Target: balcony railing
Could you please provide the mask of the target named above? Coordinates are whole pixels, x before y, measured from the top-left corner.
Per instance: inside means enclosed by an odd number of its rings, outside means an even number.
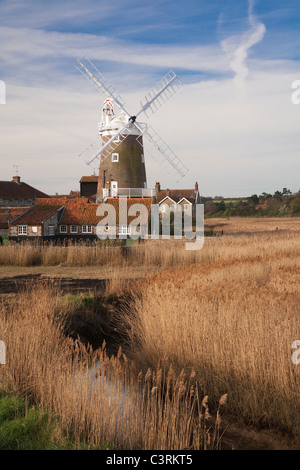
[[[109,189],[105,188],[104,190],[103,188],[103,198],[114,197],[123,197],[138,198],[155,197],[156,195],[156,190],[152,189],[138,188],[127,188]]]

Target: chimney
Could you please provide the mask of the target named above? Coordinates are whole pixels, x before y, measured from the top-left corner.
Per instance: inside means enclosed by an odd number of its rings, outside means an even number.
[[[156,182],[155,186],[156,194],[158,194],[160,192],[161,188],[160,187],[160,183],[158,182]]]
[[[195,186],[195,193],[199,192],[198,191],[198,184],[196,181]]]
[[[18,183],[20,183],[20,176],[13,176],[12,181]]]
[[[168,188],[166,191],[166,195],[169,196],[170,194],[170,190]]]

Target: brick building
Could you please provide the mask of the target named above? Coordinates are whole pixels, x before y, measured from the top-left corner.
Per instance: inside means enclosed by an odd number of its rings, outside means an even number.
[[[5,207],[12,206],[16,207],[25,206],[32,206],[36,198],[40,197],[44,198],[48,198],[49,196],[41,191],[21,181],[20,176],[14,176],[12,181],[0,181],[0,207],[6,206]]]

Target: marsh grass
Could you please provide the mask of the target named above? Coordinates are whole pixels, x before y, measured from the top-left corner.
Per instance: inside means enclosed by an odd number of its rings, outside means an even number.
[[[228,394],[228,413],[247,424],[262,428],[273,428],[286,433],[300,442],[299,410],[300,406],[300,369],[291,362],[291,347],[293,340],[300,337],[299,295],[300,275],[300,242],[297,234],[289,233],[284,236],[268,235],[238,238],[233,241],[228,237],[203,248],[202,258],[205,262],[166,271],[152,276],[141,282],[139,293],[125,315],[119,316],[131,339],[128,350],[138,367],[152,367],[160,357],[168,357],[177,372],[184,368],[194,368],[203,393],[209,396],[213,406],[217,406],[219,397],[223,394]],[[215,251],[214,255],[209,251],[212,246]]]
[[[183,372],[177,375],[166,362],[160,360],[154,369],[146,372],[139,372],[134,363],[127,358],[120,348],[117,355],[108,357],[105,346],[96,350],[64,335],[64,313],[57,315],[57,310],[61,304],[60,294],[45,284],[34,286],[16,297],[14,303],[8,305],[2,304],[0,319],[0,333],[7,346],[7,365],[1,368],[1,383],[6,385],[7,391],[14,394],[21,394],[42,413],[47,412],[56,419],[56,438],[66,436],[77,444],[78,449],[84,441],[89,448],[99,447],[106,441],[114,448],[133,449],[164,449],[203,448],[203,442],[207,448],[212,448],[217,442],[208,442],[210,434],[202,435],[206,418],[202,410],[198,409],[194,383]]]
[[[186,249],[186,240],[147,240],[129,247],[116,246],[97,242],[86,243],[82,242],[59,245],[48,243],[43,245],[26,242],[20,243],[11,242],[6,245],[0,246],[0,265],[7,266],[69,266],[73,267],[88,266],[97,266],[111,269],[113,279],[119,269],[130,269],[143,266],[145,271],[153,267],[158,267],[164,269],[219,261],[235,260],[247,258],[258,259],[262,253],[265,258],[268,250],[270,255],[279,257],[287,253],[291,255],[298,250],[299,232],[295,231],[285,232],[273,230],[273,231],[238,236],[230,235],[214,238],[206,238],[203,249],[190,251]]]
[[[0,334],[9,343],[9,356],[15,360],[6,368],[0,370],[14,391],[25,393],[28,398],[58,417],[62,431],[73,435],[78,445],[84,439],[89,447],[109,441],[113,447],[154,449],[217,448],[220,442],[220,415],[222,408],[231,417],[259,429],[276,429],[300,444],[299,411],[300,369],[291,362],[291,343],[300,337],[299,303],[300,267],[300,245],[298,231],[270,231],[248,235],[237,235],[206,239],[202,251],[186,251],[184,241],[150,241],[128,248],[107,246],[41,247],[7,245],[0,248],[0,263],[48,262],[78,266],[85,263],[100,264],[106,271],[110,280],[106,286],[105,296],[131,292],[128,304],[122,306],[115,320],[127,343],[125,351],[109,357],[105,349],[92,350],[64,335],[64,315],[74,313],[77,302],[61,307],[61,294],[48,287],[18,294],[9,306],[3,304],[0,319]],[[147,279],[129,282],[124,274],[142,265]],[[161,268],[157,274],[146,276],[151,269]],[[219,399],[226,396],[226,405],[221,405]]]

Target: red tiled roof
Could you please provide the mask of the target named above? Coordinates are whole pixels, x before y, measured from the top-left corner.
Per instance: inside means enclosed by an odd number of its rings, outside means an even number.
[[[46,198],[50,197],[48,195],[23,182],[18,183],[13,181],[0,181],[0,198],[5,199],[34,199],[38,197],[42,197]]]
[[[61,205],[53,205],[49,206],[45,205],[39,205],[37,204],[30,209],[19,217],[12,221],[10,225],[37,225],[41,224],[46,220],[56,213],[61,207]]]
[[[27,207],[12,208],[9,213],[11,215],[12,219],[13,220],[20,215],[27,211],[30,207],[27,206]]]
[[[90,203],[87,199],[83,198],[77,198],[79,199],[67,200],[64,205],[65,207],[60,223],[60,224],[67,225],[71,224],[78,225],[95,225],[99,222],[99,218],[100,217],[96,218],[96,211],[99,204]]]
[[[78,197],[70,198],[69,196],[65,196],[61,195],[62,196],[58,196],[49,198],[37,198],[35,202],[36,204],[43,205],[55,205],[59,204],[64,205],[66,202],[71,201],[71,203],[77,203],[77,201],[81,201],[82,203],[86,202],[84,203],[95,202],[90,200],[93,198],[87,197]]]
[[[72,224],[77,225],[96,225],[105,217],[109,216],[108,221],[109,225],[119,224],[120,219],[120,215],[119,211],[120,207],[118,198],[110,198],[104,203],[100,204],[89,202],[89,200],[85,198],[78,198],[80,199],[66,201],[64,211],[60,223],[62,225],[68,225]],[[128,224],[138,216],[138,213],[126,218],[128,209],[134,204],[143,204],[147,210],[147,220],[142,222],[146,224],[151,210],[152,198],[127,198],[127,212],[125,207],[123,212],[124,219]],[[104,211],[103,215],[99,216],[97,214],[97,208],[103,205],[105,209],[105,204],[108,204],[114,207],[116,216],[116,221],[110,212]],[[123,207],[121,203],[121,211]]]
[[[140,204],[146,207],[147,211],[147,220],[144,220],[143,217],[144,213],[141,214],[141,219],[142,217],[141,224],[146,224],[150,215],[151,210],[151,206],[153,203],[153,198],[125,198],[127,205],[120,203],[120,198],[108,198],[105,204],[109,204],[113,206],[115,210],[116,214],[116,224],[119,225],[122,220],[127,220],[127,225],[134,220],[139,216],[139,212],[134,210],[137,208],[133,208],[133,215],[127,215],[131,206],[135,204]],[[113,224],[114,220],[110,221],[109,218],[109,225]],[[120,214],[120,208],[122,212]],[[109,213],[105,215],[110,215]]]
[[[80,197],[80,191],[70,191],[69,195],[68,196],[69,198],[73,198]]]
[[[58,197],[42,198],[38,198],[35,200],[35,204],[38,205],[47,205],[54,206],[59,204],[63,205],[68,199],[68,197],[66,196],[56,196]]]
[[[119,206],[119,198],[109,198],[106,202],[101,204],[90,202],[90,198],[76,198],[72,199],[65,197],[60,198],[37,199],[35,206],[15,221],[12,225],[23,224],[32,225],[41,223],[55,213],[59,208],[63,206],[61,218],[59,221],[60,225],[97,225],[99,221],[108,215],[106,210],[102,216],[97,216],[97,210],[100,205],[108,204],[114,207],[116,215],[116,222],[113,217],[109,222],[109,225],[119,224],[120,216],[120,208],[124,209],[123,216],[125,221],[128,224],[139,216],[139,212],[127,217],[127,212],[132,205],[137,204],[141,204],[145,206],[147,210],[147,220],[142,220],[142,223],[146,224],[151,210],[151,206],[153,202],[153,198],[124,198],[127,203],[127,210],[123,205]]]
[[[25,206],[21,207],[0,207],[0,222],[3,223],[8,223],[8,221],[12,221],[17,217],[22,214],[26,212],[30,209],[30,206],[24,207]]]
[[[80,178],[80,183],[92,182],[93,183],[98,183],[98,176],[94,175],[90,176],[82,176],[81,180]]]
[[[67,195],[60,195],[58,194],[52,195],[49,196],[54,199],[69,198],[75,198],[80,197],[80,192],[78,191],[69,191],[71,192]]]

